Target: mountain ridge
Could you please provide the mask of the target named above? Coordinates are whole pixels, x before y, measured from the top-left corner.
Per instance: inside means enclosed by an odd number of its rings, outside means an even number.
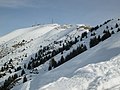
[[[16,78],[19,79],[15,84],[15,86],[10,84],[11,85],[8,84],[9,87],[13,87],[12,90],[21,90],[21,88],[25,90],[59,90],[63,89],[68,90],[75,90],[73,89],[80,90],[78,89],[83,90],[83,89],[88,90],[94,87],[95,83],[90,84],[91,81],[95,79],[100,76],[97,76],[94,78],[94,74],[93,72],[93,77],[89,75],[91,75],[91,73],[89,74],[89,68],[88,68],[84,70],[84,68],[94,63],[97,66],[95,63],[103,62],[106,63],[106,61],[111,62],[109,61],[110,59],[112,63],[112,58],[115,57],[119,57],[120,49],[119,43],[120,20],[118,19],[113,19],[105,21],[103,24],[92,27],[85,25],[82,24],[78,25],[69,25],[71,24],[63,25],[54,24],[44,25],[40,25],[28,28],[22,29],[20,29],[24,31],[10,38],[9,37],[10,34],[6,35],[8,36],[3,36],[4,40],[0,40],[2,43],[0,43],[1,50],[0,51],[0,59],[1,63],[0,65],[1,69],[0,76],[5,78],[1,78],[0,81],[1,85],[5,85],[4,80],[10,77],[11,75],[16,74],[20,77]],[[80,79],[84,79],[87,87],[85,89],[85,86],[79,82],[80,81],[76,82],[76,78]],[[23,83],[22,84],[23,77],[27,77],[27,82]],[[89,78],[90,82],[86,82],[87,78],[85,77],[88,73],[88,80]],[[64,86],[63,87],[61,86],[61,82],[65,82],[64,81],[66,82]],[[11,35],[15,33],[20,30],[14,31]],[[95,90],[100,90],[97,86]],[[6,37],[6,40],[3,44],[3,42]],[[20,74],[24,71],[24,74]],[[78,73],[80,72],[78,71],[82,72],[84,73]],[[74,85],[72,82],[76,83]],[[90,77],[92,78],[90,80],[89,77]],[[60,85],[61,87],[57,87]],[[96,75],[98,72],[95,73]],[[78,75],[79,77],[76,76]]]

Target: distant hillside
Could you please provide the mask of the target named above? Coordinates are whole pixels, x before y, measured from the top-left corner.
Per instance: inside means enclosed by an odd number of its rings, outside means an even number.
[[[113,87],[117,88],[116,85],[120,84],[119,82],[114,82],[114,84],[109,84],[110,80],[114,80],[115,77],[119,79],[118,74],[119,76],[119,65],[120,43],[119,41],[120,37],[120,19],[112,19],[106,21],[102,24],[93,27],[82,24],[73,25],[69,24],[64,25],[54,24],[39,25],[17,30],[10,33],[0,38],[0,69],[1,67],[0,74],[0,86],[1,84],[0,90],[10,90],[8,89],[17,90],[62,90],[60,89],[67,90],[87,90],[93,89],[97,90],[112,89]],[[103,83],[104,84],[108,84],[107,88]],[[115,74],[112,73],[115,69]],[[117,62],[114,65],[114,61]]]

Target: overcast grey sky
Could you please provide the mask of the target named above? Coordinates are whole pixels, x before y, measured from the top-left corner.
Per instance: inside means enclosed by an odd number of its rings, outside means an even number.
[[[56,23],[65,24],[63,23],[77,24],[75,23],[94,25],[99,24],[105,21],[105,20],[113,18],[118,17],[120,16],[120,0],[0,0],[0,36],[4,35],[14,30],[19,28],[28,27],[34,24],[40,23],[43,24],[47,23],[51,23],[53,17],[54,22]]]

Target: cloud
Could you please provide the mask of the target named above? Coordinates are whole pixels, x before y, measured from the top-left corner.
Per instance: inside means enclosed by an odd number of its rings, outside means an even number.
[[[26,7],[36,7],[33,2],[33,0],[0,0],[0,7],[4,7],[13,8]],[[34,0],[34,1],[35,1],[36,0]]]

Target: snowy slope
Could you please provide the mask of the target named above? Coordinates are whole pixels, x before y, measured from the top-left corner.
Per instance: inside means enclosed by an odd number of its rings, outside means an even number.
[[[73,71],[74,75],[71,77],[63,77],[59,78],[56,82],[55,80],[54,82],[44,86],[38,90],[63,90],[61,89],[66,90],[119,90],[120,88],[120,69],[119,71],[120,67],[120,55],[119,55],[115,57],[109,61],[95,64],[91,64],[86,66],[82,68],[77,69],[74,73]]]
[[[65,37],[65,40],[67,36],[65,35],[69,35],[70,32],[70,35],[74,34],[73,38],[74,37],[80,35],[81,35],[82,32],[87,31],[82,29],[79,31],[76,30],[77,26],[75,25],[71,25],[73,26],[68,25],[62,26],[61,24],[61,26],[57,24],[49,24],[47,25],[43,25],[32,27],[25,29],[23,29],[17,30],[7,35],[0,38],[1,43],[0,48],[1,46],[0,51],[0,53],[2,58],[1,59],[1,66],[6,62],[8,62],[5,60],[8,60],[12,58],[12,59],[16,61],[16,60],[24,58],[25,59],[29,59],[22,56],[26,56],[24,55],[28,54],[26,55],[30,57],[33,54],[37,52],[40,48],[40,46],[46,46],[55,41],[60,40],[64,40]],[[3,42],[4,39],[4,44]]]
[[[41,74],[39,75],[28,84],[29,88],[28,90],[39,90],[37,89],[44,90],[62,90],[60,89],[67,90],[74,90],[75,87],[75,90],[85,90],[90,89],[88,88],[94,88],[94,84],[96,84],[98,78],[98,80],[102,78],[107,78],[106,74],[113,74],[110,70],[116,68],[117,69],[120,63],[119,61],[120,47],[120,40],[119,42],[120,37],[120,33],[118,33],[111,37],[107,40],[92,48],[80,55],[79,55],[71,60],[62,65],[57,68],[42,75]],[[92,63],[102,62],[100,61],[108,61],[108,62],[103,63],[93,64],[87,66],[85,65]],[[118,63],[114,64],[114,59],[118,61]],[[104,84],[103,84],[98,88],[103,88]],[[115,82],[114,84],[120,84],[120,82]],[[93,83],[93,87],[92,86],[88,86],[92,83]],[[112,85],[108,87],[110,88],[113,87],[114,85],[112,86]],[[120,72],[118,68],[118,70],[114,72],[116,72]],[[117,74],[116,78],[120,78]],[[102,80],[102,82],[104,81],[105,83],[108,81]],[[110,58],[112,58],[115,57],[113,60]],[[84,66],[86,66],[87,67],[81,68]],[[112,79],[107,79],[107,80],[111,80]],[[94,81],[92,80],[96,80],[96,82]],[[101,90],[103,89],[99,89],[97,90]],[[110,59],[112,60],[110,61],[107,60],[111,60]],[[108,83],[109,85],[110,81]],[[86,56],[87,54],[87,58]],[[13,90],[15,90],[14,88]],[[120,75],[119,73],[118,74]],[[113,79],[114,81],[114,78]],[[47,84],[49,85],[46,85]],[[47,86],[44,86],[45,85]]]
[[[14,84],[15,86],[11,89],[14,90],[62,90],[60,89],[67,90],[90,90],[92,89],[99,90],[119,88],[119,81],[113,83],[110,87],[110,82],[116,79],[120,80],[119,79],[119,69],[120,45],[120,32],[117,32],[118,28],[120,28],[120,20],[116,19],[112,19],[112,20],[106,23],[107,24],[102,24],[98,29],[93,31],[93,32],[89,32],[90,26],[87,26],[82,24],[72,25],[68,24],[64,25],[52,24],[40,25],[28,28],[20,29],[13,32],[0,38],[0,68],[11,64],[10,59],[12,59],[12,65],[15,67],[12,69],[7,66],[9,68],[5,70],[6,71],[0,72],[1,73],[5,73],[6,75],[1,78],[0,79],[0,84],[2,85],[6,79],[10,76],[15,74],[16,72],[19,76],[20,80],[19,80]],[[86,46],[88,50],[76,56],[70,60],[59,66],[55,68],[52,68],[52,70],[48,71],[48,66],[49,68],[51,58],[47,60],[42,64],[31,70],[24,68],[24,64],[29,65],[27,64],[31,61],[31,57],[35,59],[36,52],[37,54],[39,50],[43,50],[46,46],[50,48],[41,54],[44,59],[46,57],[43,54],[47,56],[52,54],[47,52],[52,52],[62,47],[63,43],[65,45],[66,43],[71,41],[75,41],[76,37],[78,41],[69,48],[71,49],[65,50],[61,53],[61,52],[54,56],[53,56],[56,62],[59,62],[61,56],[65,57],[79,46],[82,44],[86,45]],[[103,36],[103,31],[105,30],[110,30],[110,34],[113,30],[116,34],[112,34],[112,36],[105,40],[100,42],[100,43],[92,48],[90,48],[89,43],[90,43],[90,39],[94,38],[95,36],[98,37],[98,35]],[[21,70],[15,72],[15,68],[19,67],[20,66],[25,70],[28,81],[26,83],[22,83],[22,80],[23,76],[20,76]],[[81,36],[83,32],[87,32],[87,37],[83,37],[81,41]],[[38,74],[35,74],[33,70],[34,70],[37,69]],[[9,72],[9,69],[11,69],[12,73]],[[117,29],[116,27],[116,22],[118,25]],[[108,84],[107,87],[103,83]],[[92,36],[93,33],[95,33],[96,34]],[[115,70],[115,73],[112,72]],[[113,77],[115,76],[116,78]]]
[[[0,38],[0,40],[5,40],[5,42],[0,45],[2,48],[0,49],[1,51],[1,55],[5,57],[1,58],[1,61],[3,61],[3,64],[8,61],[5,60],[12,58],[14,60],[16,57],[18,61],[18,58],[26,54],[27,52],[28,54],[28,56],[37,51],[38,49],[38,47],[40,44],[39,45],[37,41],[34,41],[40,38],[39,37],[45,34],[58,26],[59,25],[54,24],[56,25],[49,25],[37,26],[25,29],[23,29],[17,30],[7,35]],[[24,43],[23,41],[24,39]]]
[[[52,70],[41,74],[41,73],[39,74],[31,80],[27,82],[24,84],[19,85],[13,88],[13,90],[54,90],[109,90],[118,90],[120,87],[120,81],[119,83],[120,77],[120,69],[119,71],[120,65],[120,36],[120,32],[117,33],[113,35],[109,38],[104,41],[99,43],[98,45],[94,47],[89,49],[83,53],[75,57],[69,61],[58,67]],[[97,35],[102,35],[102,32],[105,30],[106,26],[113,27],[115,26],[116,22],[118,23],[120,22],[116,20],[112,20],[112,21],[105,25],[104,25],[101,27],[96,31]],[[84,40],[84,44],[88,44],[90,38],[91,38],[90,35],[88,32],[88,37],[90,37]],[[115,29],[114,27],[114,31],[117,31],[116,27]],[[22,86],[22,89],[21,88]]]
[[[49,46],[50,43],[51,45],[54,41],[65,40],[69,34],[73,36],[71,37],[77,37],[75,36],[81,35],[82,32],[89,31],[86,29],[81,28],[78,32],[76,29],[78,26],[82,26],[80,25],[65,25],[51,24],[47,24],[45,25],[41,25],[28,28],[22,29],[17,30],[11,33],[0,38],[0,68],[4,66],[5,64],[9,64],[10,59],[12,59],[12,64],[16,69],[19,66],[24,67],[24,64],[29,64],[27,63],[31,60],[30,59],[32,55],[34,58],[34,54],[37,53],[40,48],[40,46],[44,47],[45,46]],[[0,83],[4,81],[10,76],[14,74],[13,73],[15,73],[15,71],[16,70],[12,69],[13,74],[8,73],[9,69],[8,67],[8,70],[6,70],[3,72],[2,73],[6,73],[7,74],[3,77],[5,78],[0,78]],[[43,71],[43,70],[48,68],[48,67],[46,68],[44,66],[43,64],[42,68],[40,67],[41,70],[39,72]],[[27,70],[26,71],[29,75],[29,70]],[[60,46],[56,46],[57,49]],[[1,75],[1,72],[0,73]]]

